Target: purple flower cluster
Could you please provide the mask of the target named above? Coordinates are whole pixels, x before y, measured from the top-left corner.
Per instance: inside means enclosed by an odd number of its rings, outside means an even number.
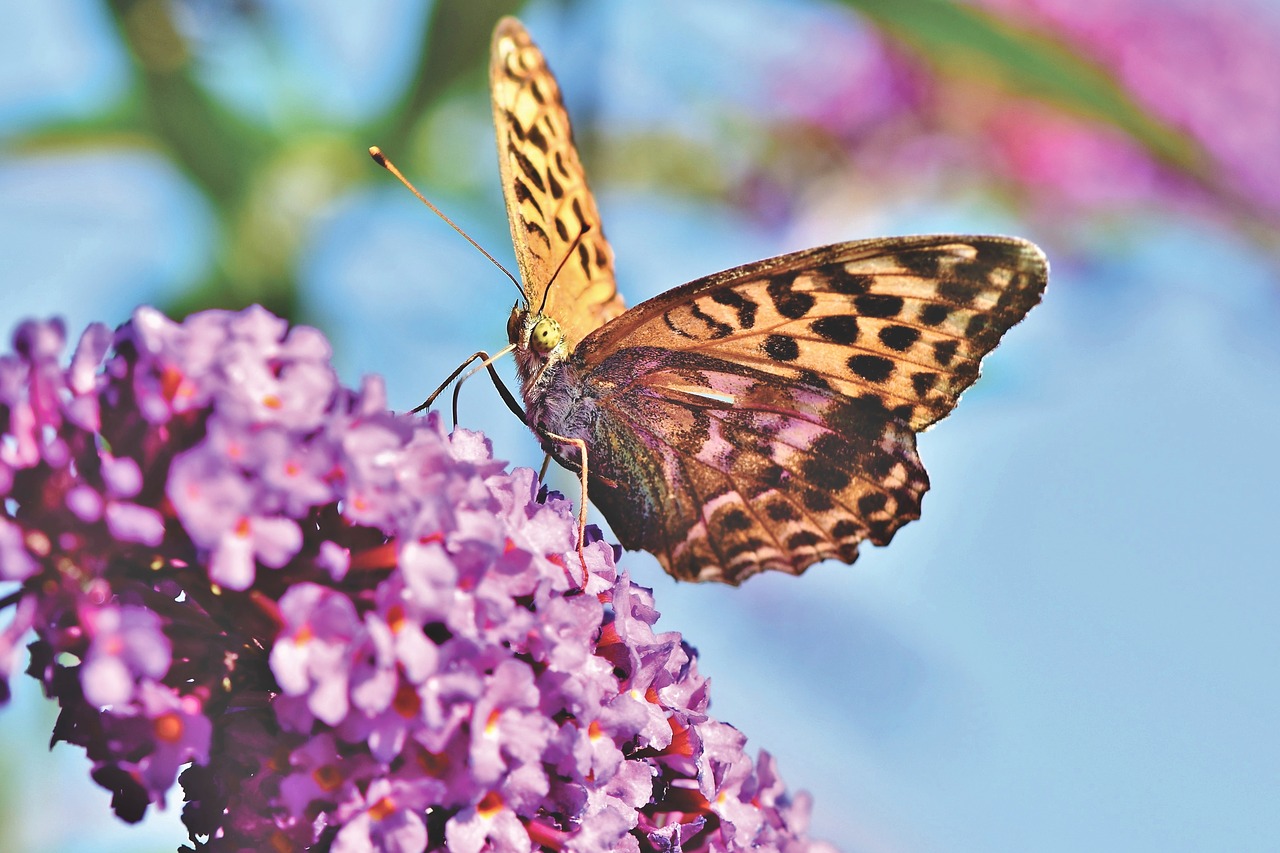
[[[62,707],[53,738],[84,746],[120,817],[133,822],[180,781],[191,842],[198,850],[702,851],[830,849],[806,839],[808,798],[788,794],[766,752],[753,764],[738,730],[707,716],[708,691],[691,649],[676,632],[656,633],[652,595],[615,569],[615,548],[594,540],[578,554],[570,505],[542,492],[529,469],[504,470],[481,435],[387,412],[381,383],[370,379],[357,393],[338,385],[321,335],[253,309],[196,314],[179,325],[146,308],[114,334],[98,324],[85,331],[68,368],[61,365],[64,331],[58,322],[23,324],[0,366],[0,580],[12,591],[0,601],[13,615],[0,634],[0,665],[12,672],[17,644],[33,630],[28,671]]]

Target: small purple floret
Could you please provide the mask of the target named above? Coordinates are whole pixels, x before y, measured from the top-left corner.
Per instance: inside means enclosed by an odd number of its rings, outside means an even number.
[[[171,643],[161,630],[161,619],[156,612],[136,606],[121,607],[107,606],[95,611],[82,611],[80,617],[90,636],[90,642],[80,671],[85,698],[92,704],[101,706],[125,703],[132,698],[139,679],[159,679],[165,675],[170,665]]]

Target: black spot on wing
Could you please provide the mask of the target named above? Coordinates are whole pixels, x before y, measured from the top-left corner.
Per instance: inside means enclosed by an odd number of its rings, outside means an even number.
[[[901,252],[896,257],[898,264],[910,273],[923,278],[939,278],[942,255],[932,250]]]
[[[834,507],[834,502],[829,492],[819,490],[814,488],[804,490],[802,499],[806,509],[815,513],[824,513],[829,511]]]
[[[839,539],[846,539],[860,536],[862,529],[853,521],[849,519],[842,519],[833,526],[832,531],[833,536]]]
[[[859,354],[849,358],[847,364],[850,370],[859,377],[871,382],[882,383],[893,374],[894,364],[889,358],[873,355]]]
[[[816,303],[812,294],[805,292],[797,292],[792,290],[796,277],[796,272],[776,274],[770,281],[767,287],[767,291],[774,305],[776,311],[781,315],[790,319],[798,319],[808,314]]]
[[[942,366],[949,366],[955,357],[959,342],[957,339],[950,339],[936,342],[933,347],[935,360]]]
[[[799,382],[821,390],[831,390],[831,384],[824,376],[811,369],[803,369],[797,374],[796,379]]]
[[[515,135],[519,140],[523,141],[527,138],[527,133],[517,120],[515,114],[509,110],[505,110],[504,113],[507,125],[513,135]]]
[[[837,315],[819,318],[810,324],[810,329],[824,339],[833,343],[844,345],[854,344],[858,337],[858,326],[857,317],[850,315]]]
[[[550,245],[550,241],[545,231],[537,224],[530,220],[526,220],[524,224],[527,234],[538,238],[543,244]]]
[[[533,185],[540,191],[545,192],[546,188],[541,175],[532,162],[517,149],[513,149],[508,153],[516,162],[520,170]]]
[[[950,313],[951,309],[948,305],[937,303],[929,303],[920,310],[919,316],[920,320],[924,325],[932,327],[939,325],[947,319]]]
[[[811,530],[801,530],[791,535],[786,542],[786,547],[789,551],[793,551],[810,548],[824,541],[820,535]]]
[[[737,314],[740,329],[748,330],[754,327],[756,316],[757,304],[733,290],[721,290],[713,293],[710,298],[717,303],[733,309]]]
[[[771,463],[762,467],[758,474],[758,480],[762,490],[772,489],[776,489],[781,487],[789,481],[790,477],[789,472],[781,466],[775,463]]]
[[[824,492],[838,492],[847,487],[850,481],[850,475],[835,463],[831,452],[824,452],[824,448],[816,446],[822,442],[819,440],[811,450],[812,454],[803,461],[802,472],[808,484]]]
[[[764,541],[756,537],[749,537],[740,541],[736,541],[725,546],[723,552],[726,559],[730,559],[743,554],[757,551],[765,545]]]
[[[858,510],[862,515],[867,516],[877,513],[885,509],[887,502],[887,498],[886,494],[879,492],[864,495],[858,499]]]
[[[578,233],[582,233],[587,230],[587,220],[582,208],[580,197],[575,197],[571,206],[578,223]]]
[[[878,336],[881,342],[889,348],[899,352],[907,351],[918,339],[920,332],[915,328],[906,326],[890,325],[882,328]]]
[[[794,338],[786,335],[772,334],[767,337],[762,345],[763,351],[773,360],[785,362],[793,361],[799,357],[800,352],[799,347]]]
[[[860,316],[879,318],[894,318],[903,310],[904,301],[901,297],[884,294],[870,293],[855,297],[854,304],[857,312]]]
[[[513,181],[513,188],[515,197],[518,204],[530,204],[537,212],[539,217],[545,219],[545,214],[536,197],[530,191],[526,183],[517,176]]]
[[[921,371],[913,373],[911,379],[914,390],[919,397],[924,397],[934,386],[938,379],[938,374],[931,372]]]
[[[888,454],[876,454],[867,458],[866,463],[866,469],[872,478],[879,480],[886,479],[896,463],[895,458]]]
[[[728,336],[732,334],[734,330],[732,326],[717,320],[706,313],[696,304],[696,303],[692,303],[689,307],[689,311],[693,316],[706,325],[710,338],[715,339],[720,339]]]
[[[571,177],[578,168],[575,166],[571,168],[570,164],[566,162],[563,150],[557,150],[554,155],[554,163],[555,169],[561,176]]]
[[[828,288],[833,292],[850,296],[858,296],[868,292],[874,281],[872,276],[850,273],[842,266],[836,265],[822,269],[822,272],[826,279]]]
[[[884,404],[880,397],[873,393],[868,393],[846,400],[836,410],[837,422],[855,425],[855,429],[864,434],[878,433],[889,416]]]
[[[973,270],[971,274],[979,280],[948,278],[937,283],[937,291],[939,296],[953,304],[963,306],[971,305],[981,293],[983,286],[980,282],[987,271],[983,270]]]
[[[791,521],[799,518],[799,514],[792,504],[784,499],[776,499],[767,504],[765,508],[766,513],[770,519],[776,522],[780,522]]]
[[[680,337],[693,340],[694,336],[687,332],[676,324],[672,318],[670,310],[663,312],[662,316],[664,323],[670,331]]]
[[[1018,242],[989,241],[977,243],[973,247],[976,251],[975,261],[971,262],[984,268],[1001,267],[1017,268],[1023,265],[1024,251],[1024,244]]]
[[[536,124],[530,127],[524,138],[545,154],[549,147],[546,139]]]

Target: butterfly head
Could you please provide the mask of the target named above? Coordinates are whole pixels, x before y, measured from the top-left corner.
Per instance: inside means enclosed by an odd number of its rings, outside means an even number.
[[[507,324],[508,341],[515,347],[517,360],[525,370],[531,373],[536,369],[561,360],[568,355],[568,344],[560,325],[557,321],[543,313],[536,313],[528,307],[517,303],[513,308]]]

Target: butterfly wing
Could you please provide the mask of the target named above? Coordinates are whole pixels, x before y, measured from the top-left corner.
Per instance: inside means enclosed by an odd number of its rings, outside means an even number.
[[[796,573],[829,556],[852,562],[863,538],[885,545],[900,526],[917,517],[928,480],[915,449],[915,433],[946,415],[978,375],[979,361],[1039,300],[1047,281],[1047,262],[1038,247],[1013,238],[928,236],[845,243],[774,258],[703,278],[637,306],[584,339],[571,360],[590,407],[591,495],[625,546],[650,550],[676,578],[736,582],[767,568]]]
[[[508,17],[499,22],[493,37],[490,72],[492,100],[501,175],[510,226],[527,302],[536,310],[546,297],[545,313],[558,321],[571,349],[595,328],[621,314],[626,309],[615,284],[612,252],[600,224],[600,218],[573,141],[570,123],[557,83],[540,51],[518,20]],[[554,274],[556,282],[546,294]]]

